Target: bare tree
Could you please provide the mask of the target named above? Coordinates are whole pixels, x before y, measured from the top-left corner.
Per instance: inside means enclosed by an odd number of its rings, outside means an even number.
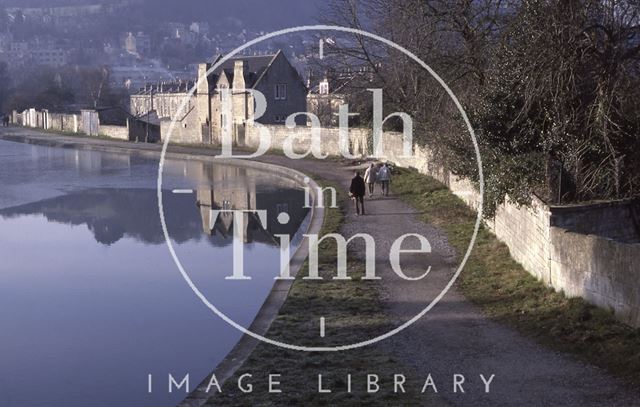
[[[640,52],[639,11],[638,0],[568,0],[560,2],[549,0],[401,0],[381,1],[333,0],[326,14],[328,22],[373,31],[400,44],[428,63],[449,85],[471,115],[481,143],[488,192],[489,212],[507,196],[526,204],[533,193],[555,200],[583,200],[638,196],[640,183],[639,153],[640,108],[636,102],[640,87]],[[407,112],[415,118],[417,139],[435,150],[437,159],[457,174],[477,178],[476,165],[465,128],[454,105],[427,72],[404,55],[356,35],[343,43],[334,57],[338,65],[367,64],[375,74],[374,84],[384,88],[386,107]],[[561,185],[551,185],[550,168],[557,168]]]
[[[77,67],[76,70],[77,79],[86,93],[87,96],[93,108],[97,108],[103,100],[104,95],[108,85],[109,75],[110,77],[109,70],[105,67],[96,69],[90,68],[83,68]]]

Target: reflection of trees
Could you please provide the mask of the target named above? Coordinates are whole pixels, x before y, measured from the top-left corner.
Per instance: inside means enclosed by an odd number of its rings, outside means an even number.
[[[34,214],[43,214],[49,221],[73,225],[86,224],[98,242],[107,245],[111,245],[126,236],[148,244],[160,244],[165,242],[159,218],[156,191],[151,189],[91,189],[16,207],[0,210],[0,216],[8,218]],[[164,198],[165,216],[172,239],[179,243],[194,239],[198,239],[202,236],[199,215],[191,197],[166,193]]]
[[[177,195],[165,191],[163,199],[165,218],[171,239],[178,243],[205,238],[213,246],[232,245],[233,225],[231,214],[219,217],[213,229],[208,229],[210,209],[221,209],[223,201],[228,206],[224,209],[259,209],[268,211],[268,220],[266,230],[255,214],[248,214],[245,220],[247,241],[276,244],[273,234],[294,234],[300,227],[308,210],[303,208],[304,191],[281,188],[257,191],[255,187],[249,192],[244,182],[234,182],[233,194],[223,184],[218,188],[198,191],[199,206],[191,195]],[[106,188],[73,192],[63,196],[0,210],[0,217],[7,218],[38,214],[42,215],[51,222],[73,225],[87,225],[97,242],[109,246],[126,237],[148,244],[164,244],[164,238],[158,213],[157,192],[152,189],[112,189]],[[276,218],[284,209],[289,213],[291,220],[288,225],[280,225]]]
[[[107,245],[111,245],[115,243],[124,237],[126,232],[122,226],[116,223],[112,223],[107,219],[99,219],[91,224],[87,223],[88,228],[93,232],[96,240],[101,243]]]

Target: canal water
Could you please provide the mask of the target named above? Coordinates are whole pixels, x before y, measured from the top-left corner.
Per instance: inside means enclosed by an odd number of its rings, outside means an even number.
[[[72,150],[0,141],[0,406],[23,407],[58,406],[173,406],[186,396],[182,390],[168,394],[168,374],[181,380],[188,373],[192,389],[229,353],[242,334],[214,315],[193,293],[180,274],[167,249],[158,212],[156,193],[158,158],[151,155]],[[167,226],[175,250],[190,277],[211,303],[242,326],[249,326],[271,288],[280,264],[277,234],[289,234],[295,243],[308,220],[303,191],[288,181],[262,172],[209,162],[168,160],[164,174],[164,201]],[[244,270],[250,281],[232,281],[224,278],[232,274],[233,218],[223,214],[212,219],[212,211],[222,209],[267,210],[266,223],[249,213],[245,219]],[[288,225],[280,225],[275,218],[284,211],[292,218]],[[153,374],[153,393],[148,393],[148,374]],[[174,194],[175,189],[192,190],[192,193]]]

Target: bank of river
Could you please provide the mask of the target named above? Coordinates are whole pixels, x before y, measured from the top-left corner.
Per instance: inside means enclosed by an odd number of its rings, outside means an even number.
[[[636,405],[639,396],[609,374],[570,355],[554,351],[531,340],[530,336],[539,339],[541,331],[551,340],[558,340],[553,331],[548,335],[539,324],[536,329],[524,334],[491,319],[469,301],[455,285],[432,311],[407,329],[380,344],[346,352],[299,353],[261,344],[223,388],[223,394],[214,394],[209,405],[300,405],[305,404],[432,405],[443,401],[462,406],[521,405]],[[339,231],[347,237],[359,232],[372,235],[382,256],[376,258],[376,270],[384,279],[378,284],[338,284],[329,278],[335,274],[335,252],[323,250],[321,272],[326,278],[322,283],[298,280],[271,328],[269,337],[311,346],[340,344],[370,338],[410,318],[440,292],[449,279],[456,256],[451,246],[464,242],[467,227],[456,227],[467,221],[468,209],[443,186],[428,178],[404,171],[393,183],[394,197],[366,200],[368,216],[360,217],[330,210],[325,231]],[[524,280],[472,259],[465,272],[471,279],[464,278],[465,293],[473,298],[467,283],[481,278],[483,283],[474,289],[492,297],[488,313],[493,317],[491,307],[507,310],[520,321],[531,320],[521,316],[521,309],[507,305],[518,301]],[[409,284],[394,278],[386,254],[392,241],[399,236],[411,232],[427,236],[433,247],[433,256],[428,258],[410,258],[407,273],[421,273],[427,264],[434,267],[426,280]],[[264,156],[259,160],[292,167],[330,180],[337,189],[347,190],[354,168],[325,161],[291,161],[277,156]],[[22,129],[11,129],[7,132],[29,134],[30,141],[59,143],[84,149],[130,150],[160,150],[158,145],[134,145],[123,142],[48,135]],[[499,243],[484,231],[475,253],[485,260],[499,261],[500,266],[518,267]],[[215,155],[215,150],[200,147],[170,146],[173,154]],[[253,393],[246,394],[234,384],[243,373],[252,373]],[[349,270],[354,276],[362,273],[363,248],[357,246]],[[269,394],[268,376],[281,373],[283,393]],[[381,392],[367,392],[367,374],[379,375]],[[407,393],[394,392],[394,374],[407,377]],[[455,373],[466,377],[465,393],[455,392],[452,383]],[[515,291],[493,283],[506,276],[517,286]],[[437,396],[429,386],[423,395],[424,383],[431,375],[439,389]],[[479,374],[495,376],[488,394]],[[557,326],[566,315],[560,312],[545,316]],[[331,389],[332,393],[318,393],[318,375],[323,375],[323,388]],[[320,335],[318,320],[326,318],[326,338]],[[615,352],[633,360],[634,351]],[[582,314],[567,316],[584,322]],[[451,224],[443,225],[439,222],[440,215]],[[412,206],[396,198],[408,200]],[[609,337],[611,331],[601,331]]]

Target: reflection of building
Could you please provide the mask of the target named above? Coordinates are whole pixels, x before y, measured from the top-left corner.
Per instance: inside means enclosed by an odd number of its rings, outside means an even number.
[[[299,230],[308,212],[304,207],[304,192],[296,187],[293,181],[241,167],[200,161],[167,160],[164,167],[165,181],[201,185],[197,195],[200,205],[196,207],[193,195],[173,194],[167,189],[163,194],[163,206],[166,225],[172,240],[178,243],[203,240],[215,247],[223,247],[232,245],[233,216],[221,216],[210,229],[210,209],[235,209],[266,210],[268,214],[266,229],[254,213],[246,216],[246,230],[247,242],[258,242],[270,245],[278,245],[275,234],[288,234],[292,236]],[[138,188],[91,188],[75,191],[56,197],[0,209],[0,218],[14,218],[27,215],[40,214],[53,222],[72,225],[86,225],[97,241],[105,245],[111,245],[126,237],[148,244],[161,244],[166,240],[158,216],[158,197],[155,188],[144,187]],[[135,155],[122,155],[60,149],[40,157],[41,165],[67,168],[74,174],[83,176],[101,174],[126,178],[145,169],[150,163],[148,158]],[[287,212],[291,219],[287,225],[280,225],[277,221],[277,214]]]
[[[259,241],[271,244],[277,244],[274,234],[288,234],[292,237],[300,227],[309,210],[304,207],[304,190],[276,188],[261,191],[256,185],[255,180],[246,177],[246,169],[240,167],[226,166],[212,167],[209,173],[212,187],[200,188],[197,192],[197,202],[201,213],[203,229],[205,233],[212,235],[220,234],[231,237],[233,233],[233,213],[220,213],[217,219],[212,219],[212,211],[221,210],[225,211],[238,210],[255,210],[267,211],[266,228],[255,213],[244,213],[245,243]],[[283,212],[288,214],[291,222],[282,226],[277,220],[277,216]]]

